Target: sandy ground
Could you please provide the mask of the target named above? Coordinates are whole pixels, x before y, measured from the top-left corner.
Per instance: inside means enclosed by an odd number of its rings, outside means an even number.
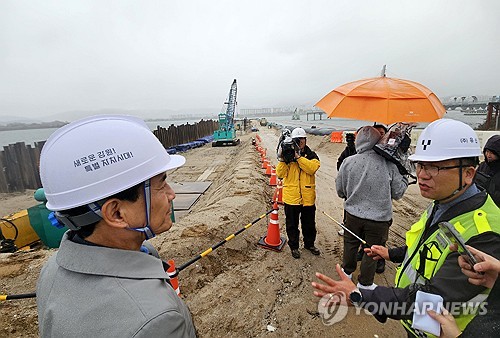
[[[333,325],[325,325],[318,313],[318,300],[312,293],[311,281],[316,280],[313,273],[317,271],[333,276],[335,263],[341,262],[342,238],[337,235],[338,226],[320,212],[324,211],[340,220],[342,213],[342,200],[335,194],[336,161],[345,145],[330,143],[327,136],[308,136],[308,144],[320,157],[321,167],[317,173],[317,245],[321,250],[321,256],[314,256],[304,249],[300,260],[292,259],[288,246],[280,253],[260,248],[257,244],[259,238],[267,233],[268,219],[263,219],[215,251],[183,270],[179,275],[182,297],[190,308],[200,337],[259,337],[263,336],[286,337],[373,337],[406,336],[400,324],[393,320],[381,325],[372,316],[364,314],[356,315],[352,308],[344,320]],[[241,146],[214,148],[207,146],[184,153],[187,159],[186,165],[169,173],[168,179],[172,182],[193,181],[205,173],[213,183],[187,215],[177,221],[172,229],[152,240],[163,259],[174,259],[179,266],[259,217],[272,208],[269,202],[274,190],[268,184],[268,179],[261,170],[260,156],[251,144],[251,139],[256,133],[241,135]],[[33,292],[42,264],[56,251],[39,248],[30,251],[11,254],[0,254],[0,294],[12,294]],[[37,317],[35,299],[0,302],[0,337],[37,337]],[[411,185],[402,201],[394,202],[394,223],[391,228],[388,245],[394,246],[404,244],[404,233],[428,203],[420,195],[416,185]],[[0,196],[2,215],[37,204],[32,198],[33,191],[22,194]],[[269,150],[271,160],[275,165],[274,151],[279,135],[274,129],[261,128],[262,145]],[[375,282],[380,285],[392,285],[395,269],[393,263],[388,263],[386,272],[376,276]],[[283,210],[279,210],[281,233],[285,236]],[[269,332],[269,325],[276,329]]]

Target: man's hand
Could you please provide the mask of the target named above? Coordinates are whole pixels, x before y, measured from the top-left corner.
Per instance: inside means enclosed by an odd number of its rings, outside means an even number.
[[[300,152],[300,150],[296,150],[295,153],[295,160],[296,160],[301,157]]]
[[[440,338],[453,338],[457,337],[462,333],[459,329],[455,321],[454,317],[450,314],[448,312],[444,307],[441,315],[432,310],[427,311],[430,317],[434,319],[439,322],[441,327],[441,331]]]
[[[324,284],[313,282],[310,284],[318,291],[313,291],[314,295],[321,298],[327,294],[337,295],[341,292],[345,295],[345,299],[348,299],[351,292],[356,289],[356,286],[342,270],[339,264],[336,264],[336,273],[340,276],[340,280],[336,281],[329,277],[320,273],[316,272],[315,276],[327,284]],[[329,298],[333,298],[332,296]]]
[[[473,267],[461,256],[459,256],[458,261],[459,266],[461,267],[464,274],[470,278],[468,280],[471,284],[484,286],[488,288],[492,288],[496,281],[500,270],[500,261],[497,259],[479,250],[467,245],[467,249],[473,254],[478,262]],[[449,246],[452,251],[458,250],[456,244]]]
[[[375,260],[386,259],[384,260],[390,261],[388,250],[386,247],[378,245],[373,245],[369,248],[365,248],[364,251],[368,256],[373,258]]]

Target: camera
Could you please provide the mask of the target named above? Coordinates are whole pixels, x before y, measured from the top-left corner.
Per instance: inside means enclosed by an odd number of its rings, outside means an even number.
[[[296,142],[290,137],[285,137],[280,143],[278,146],[278,159],[288,164],[295,161],[295,155],[298,150],[298,146]]]

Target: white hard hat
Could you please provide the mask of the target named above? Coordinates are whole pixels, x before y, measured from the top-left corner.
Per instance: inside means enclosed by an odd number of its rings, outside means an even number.
[[[162,145],[142,120],[131,116],[107,115],[100,115],[79,120],[69,124],[55,131],[44,144],[40,159],[40,176],[47,200],[47,209],[55,211],[66,210],[98,201],[134,186],[170,169],[178,167],[185,163],[185,157],[178,155],[169,155]]]
[[[293,138],[298,138],[307,137],[305,130],[303,128],[297,127],[292,131],[291,136]]]
[[[476,134],[472,128],[466,124],[462,122],[450,119],[439,119],[429,124],[423,131],[419,137],[416,146],[415,153],[408,158],[412,161],[441,161],[451,159],[460,158],[477,157],[481,155],[480,143]]]

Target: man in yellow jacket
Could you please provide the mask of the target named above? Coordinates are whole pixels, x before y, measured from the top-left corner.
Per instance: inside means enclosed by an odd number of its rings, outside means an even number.
[[[291,134],[291,138],[286,138],[278,151],[278,164],[276,170],[277,176],[283,180],[283,198],[286,221],[286,230],[288,238],[288,243],[294,258],[300,258],[299,243],[300,232],[298,226],[300,220],[305,248],[315,255],[319,255],[320,251],[314,244],[316,238],[315,217],[315,200],[316,196],[315,189],[315,174],[320,166],[319,158],[316,153],[309,148],[306,144],[306,133],[303,128],[295,128]]]

